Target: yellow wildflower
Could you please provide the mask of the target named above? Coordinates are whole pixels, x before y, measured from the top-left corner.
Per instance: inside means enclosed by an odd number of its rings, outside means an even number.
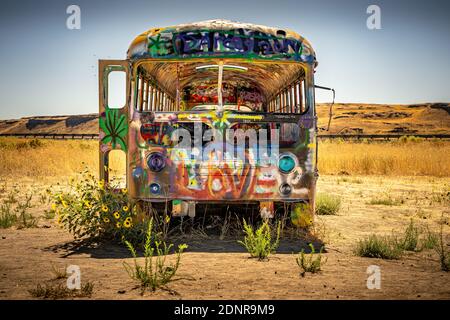
[[[91,206],[90,202],[87,200],[86,201],[85,199],[84,204],[87,208],[90,208]]]
[[[130,228],[132,226],[131,221],[132,220],[127,220],[129,219],[125,220],[124,225],[125,228]]]
[[[118,212],[114,212],[114,214],[113,214],[116,219],[119,219],[120,218],[120,214]]]
[[[102,211],[104,212],[108,212],[109,209],[108,208],[106,205],[102,205]]]
[[[128,212],[129,208],[128,206],[123,206],[122,210],[125,212]]]
[[[124,188],[121,190],[123,194],[127,194],[128,191],[127,188]]]
[[[51,208],[54,212],[55,211],[57,207],[56,203],[52,203]]]
[[[105,217],[104,219],[103,217],[103,221],[106,223],[109,223],[110,222],[109,218]]]
[[[98,185],[100,189],[103,189],[105,185],[104,180],[100,180],[99,182],[98,180]]]
[[[120,228],[121,226],[120,222],[117,222],[116,225],[117,228]]]

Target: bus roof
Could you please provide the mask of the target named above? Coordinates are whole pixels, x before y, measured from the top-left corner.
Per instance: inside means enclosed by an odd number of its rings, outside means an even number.
[[[128,58],[132,60],[153,58],[154,59],[162,59],[181,60],[202,58],[209,59],[214,58],[241,59],[273,61],[289,61],[306,63],[315,66],[316,62],[315,52],[308,41],[293,31],[259,25],[221,20],[209,20],[200,22],[178,25],[162,28],[153,28],[137,36],[131,44],[128,50]]]

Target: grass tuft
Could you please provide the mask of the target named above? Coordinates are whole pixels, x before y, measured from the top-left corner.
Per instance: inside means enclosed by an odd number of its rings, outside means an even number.
[[[323,256],[322,257],[322,252],[324,248],[323,245],[321,248],[319,252],[316,257],[314,257],[316,253],[314,247],[310,242],[309,247],[311,248],[311,252],[310,254],[306,254],[304,253],[304,249],[302,249],[298,256],[296,260],[298,265],[302,270],[301,275],[303,277],[305,276],[306,272],[315,273],[320,272],[322,265],[326,262],[326,258],[323,262],[322,260]]]
[[[412,219],[411,219],[409,224],[406,229],[404,233],[403,239],[401,245],[402,249],[408,251],[419,251],[423,250],[419,247],[419,238],[421,234],[421,232],[420,228],[415,225]]]
[[[321,193],[317,195],[316,200],[316,208],[315,210],[316,214],[321,215],[336,215],[338,212],[341,206],[341,201],[340,197],[334,195]]]
[[[366,238],[359,241],[355,250],[355,254],[362,257],[376,258],[387,259],[399,259],[403,252],[402,246],[401,246],[396,238],[392,237],[384,236],[384,237],[373,234]]]
[[[39,284],[33,289],[29,290],[30,295],[36,298],[56,300],[56,299],[77,298],[91,297],[93,291],[94,285],[90,282],[88,282],[82,285],[80,290],[74,289],[68,289],[65,285],[60,283],[56,284],[47,284],[49,283],[43,285]]]

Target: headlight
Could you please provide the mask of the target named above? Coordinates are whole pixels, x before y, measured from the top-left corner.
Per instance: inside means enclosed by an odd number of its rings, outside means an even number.
[[[157,183],[151,183],[150,186],[150,192],[153,194],[159,194],[161,189],[160,185]]]
[[[295,168],[296,164],[296,160],[294,155],[289,153],[285,153],[280,155],[278,163],[279,170],[283,173],[289,173]]]
[[[158,152],[154,152],[149,155],[147,159],[147,164],[149,169],[156,172],[159,172],[165,168],[166,163],[165,159],[166,160],[164,155]]]
[[[292,191],[292,187],[287,183],[282,183],[284,184],[281,184],[279,189],[281,194],[284,196],[286,196],[290,195]]]

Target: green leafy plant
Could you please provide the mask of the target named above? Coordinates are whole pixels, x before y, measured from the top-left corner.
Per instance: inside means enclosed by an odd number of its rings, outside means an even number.
[[[439,242],[439,237],[435,232],[431,232],[428,227],[428,229],[424,239],[422,241],[422,248],[425,249],[435,249]]]
[[[324,247],[322,246],[319,252],[316,255],[315,249],[312,243],[310,243],[309,246],[311,250],[311,254],[305,254],[304,250],[303,248],[296,259],[298,265],[302,270],[301,275],[303,278],[306,272],[315,273],[319,272],[321,270],[322,264],[326,263],[326,256],[324,261],[322,254]]]
[[[444,223],[441,221],[438,243],[435,248],[435,250],[439,256],[439,259],[442,271],[449,272],[450,270],[450,252],[446,249],[446,245],[444,239],[443,231],[443,227]],[[442,220],[443,220],[443,213],[442,215]]]
[[[315,210],[316,214],[321,215],[333,215],[337,214],[339,210],[341,205],[341,201],[340,197],[329,194],[318,194],[316,198],[316,208]]]
[[[140,265],[137,260],[137,253],[134,247],[129,241],[125,241],[125,243],[132,255],[135,263],[132,266],[124,261],[124,267],[130,277],[134,280],[140,282],[141,294],[144,294],[145,290],[149,287],[153,292],[158,288],[162,287],[169,283],[175,275],[180,265],[181,256],[183,252],[187,247],[186,243],[179,245],[176,254],[176,259],[175,263],[169,264],[166,260],[168,254],[173,246],[173,244],[167,245],[166,242],[157,240],[153,236],[153,219],[150,219],[147,229],[144,247],[144,265]]]
[[[143,226],[145,222],[136,220],[137,213],[136,208],[129,198],[127,189],[118,188],[113,182],[106,184],[102,181],[97,180],[89,170],[84,170],[80,175],[79,179],[71,179],[68,190],[58,191],[54,191],[53,196],[53,202],[49,215],[54,212],[57,219],[57,223],[67,230],[71,232],[77,239],[81,238],[100,239],[108,238],[113,239],[127,239],[130,241],[142,241],[145,231]]]
[[[246,223],[245,219],[243,220],[245,236],[244,241],[239,241],[237,242],[244,246],[253,258],[258,258],[260,261],[265,259],[278,248],[279,244],[280,236],[281,224],[278,220],[277,226],[276,237],[275,241],[272,241],[272,233],[271,228],[267,220],[264,221],[259,228],[255,231],[252,226]]]
[[[373,234],[366,238],[359,241],[355,250],[355,254],[362,257],[376,258],[387,259],[399,259],[403,252],[402,244],[394,237],[384,236],[384,237]]]
[[[32,195],[31,194],[25,196],[25,201],[23,202],[18,202],[16,209],[18,227],[21,228],[26,228],[35,227],[37,224],[37,219],[33,217],[33,215],[27,211],[27,210],[33,206],[31,205]]]
[[[111,143],[113,148],[116,148],[116,145],[119,144],[122,150],[127,151],[126,142],[126,137],[128,130],[128,126],[125,115],[120,113],[119,109],[113,109],[106,107],[105,113],[105,117],[99,117],[99,124],[105,135],[101,140],[102,143]]]
[[[410,223],[406,229],[404,233],[403,239],[401,243],[401,248],[402,246],[403,250],[410,251],[420,251],[419,246],[419,238],[421,234],[421,232],[420,228],[415,225],[412,219],[411,219]]]
[[[12,226],[16,223],[17,219],[17,217],[11,210],[11,206],[9,203],[5,203],[0,206],[0,228],[8,228]]]
[[[13,201],[11,200],[14,196],[8,196],[8,198],[0,207],[0,228],[8,228],[14,226],[18,228],[29,228],[37,226],[37,220],[32,214],[28,212],[28,209],[32,207],[31,202],[32,198],[32,194],[27,194],[24,201],[20,201],[20,200],[14,197]]]

